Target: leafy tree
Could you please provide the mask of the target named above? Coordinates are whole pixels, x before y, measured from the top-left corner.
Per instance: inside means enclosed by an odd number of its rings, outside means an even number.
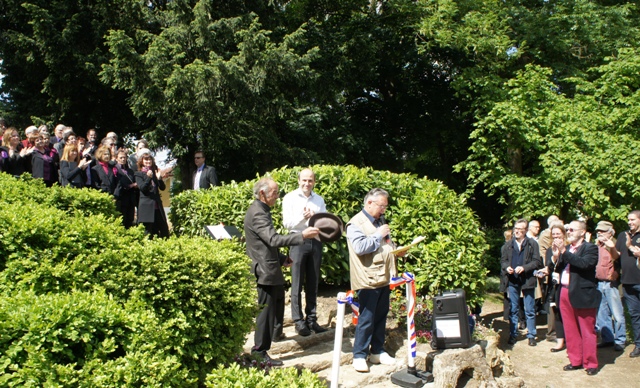
[[[297,143],[288,141],[299,128],[315,121],[316,109],[306,104],[305,87],[315,75],[307,65],[317,53],[317,49],[298,49],[304,41],[304,29],[285,35],[276,42],[269,31],[263,29],[256,15],[240,5],[230,10],[212,1],[195,2],[170,2],[162,13],[159,34],[142,28],[131,34],[121,30],[110,32],[107,41],[113,58],[104,68],[102,75],[104,80],[131,95],[131,107],[136,116],[153,121],[155,126],[148,136],[158,144],[169,144],[174,155],[179,158],[183,181],[190,182],[193,169],[191,156],[199,148],[205,149],[210,161],[214,159],[223,179],[251,174],[258,170],[282,165],[306,155],[302,162],[313,160],[313,152],[301,152]]]
[[[506,84],[507,96],[503,101],[498,102],[485,118],[479,121],[473,135],[474,142],[469,159],[457,167],[468,171],[471,186],[483,185],[490,194],[498,196],[501,202],[510,205],[510,210],[504,217],[511,220],[519,215],[540,216],[558,212],[567,219],[581,216],[621,220],[640,198],[634,166],[640,139],[638,132],[639,122],[640,51],[636,49],[620,49],[618,57],[610,57],[607,64],[592,69],[588,72],[596,78],[592,81],[576,78],[565,80],[576,85],[576,92],[573,96],[561,93],[550,69],[537,66],[529,66]],[[521,150],[522,169],[514,169],[508,149]]]
[[[4,75],[0,89],[7,97],[4,102],[10,122],[20,128],[35,123],[55,124],[63,122],[82,131],[92,127],[104,128],[104,132],[113,130],[119,133],[134,132],[140,129],[140,124],[133,116],[126,103],[126,94],[102,83],[98,76],[101,65],[107,60],[108,52],[104,44],[104,33],[113,28],[129,30],[131,26],[143,23],[142,15],[145,8],[142,3],[125,0],[91,2],[60,0],[5,0],[0,3],[0,22],[3,27],[0,33],[0,72]]]

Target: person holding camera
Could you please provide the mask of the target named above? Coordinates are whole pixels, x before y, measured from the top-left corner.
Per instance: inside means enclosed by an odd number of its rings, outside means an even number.
[[[68,143],[64,147],[60,164],[60,181],[62,186],[71,186],[77,188],[82,188],[86,186],[86,176],[85,172],[91,161],[91,158],[81,158],[78,150],[75,144]]]
[[[169,237],[168,225],[159,191],[166,189],[166,185],[163,179],[163,175],[155,163],[153,156],[149,153],[145,153],[139,156],[138,162],[138,170],[134,174],[137,185],[140,192],[137,215],[137,221],[145,226],[146,233],[152,237]]]

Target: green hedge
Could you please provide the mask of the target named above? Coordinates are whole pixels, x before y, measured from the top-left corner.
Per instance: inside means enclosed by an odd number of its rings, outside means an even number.
[[[126,301],[133,297],[143,301],[173,334],[164,344],[168,353],[177,356],[182,366],[188,370],[190,378],[197,378],[201,383],[215,365],[229,361],[241,350],[256,314],[255,289],[249,271],[249,262],[242,248],[232,242],[219,242],[204,238],[176,238],[147,240],[141,228],[125,229],[118,220],[104,215],[81,216],[37,203],[26,205],[18,201],[12,201],[3,195],[0,201],[0,287],[0,293],[9,297],[19,291],[32,290],[39,294],[102,290],[120,301]],[[31,189],[38,191],[50,190],[36,183]]]
[[[400,244],[410,243],[415,236],[424,235],[427,239],[411,252],[410,256],[400,262],[401,269],[415,272],[419,289],[422,293],[433,294],[442,289],[465,288],[470,304],[481,303],[487,271],[483,265],[483,256],[488,247],[476,217],[462,198],[439,182],[406,174],[400,174],[350,166],[325,166],[312,166],[317,175],[316,192],[324,197],[328,211],[338,215],[346,222],[361,209],[364,197],[371,188],[380,187],[389,191],[391,196],[386,218],[393,232],[393,238]],[[242,228],[244,215],[252,199],[252,181],[221,186],[203,191],[186,191],[172,199],[171,221],[177,233],[189,236],[203,235],[205,225],[222,223]],[[345,238],[335,243],[325,244],[322,269],[323,280],[327,283],[347,285],[349,281],[348,254]],[[269,173],[280,185],[281,191],[286,193],[297,188],[297,175],[301,167],[277,169]],[[281,221],[281,208],[280,203],[272,210],[277,231],[284,232]]]
[[[122,216],[116,209],[113,196],[100,191],[86,188],[80,189],[69,187],[61,187],[57,185],[47,189],[42,179],[36,179],[28,174],[23,174],[19,179],[0,171],[0,193],[2,193],[2,201],[9,203],[21,203],[25,206],[22,213],[28,212],[31,204],[40,204],[66,211],[71,214],[77,213],[81,216],[98,215],[116,218]]]
[[[170,338],[170,332],[162,327],[156,316],[141,304],[134,302],[122,305],[102,292],[40,295],[28,291],[17,293],[9,297],[0,297],[0,386],[116,387],[145,386],[151,387],[170,386],[180,386],[189,380],[177,357],[168,355],[162,346]]]
[[[206,383],[206,387],[211,388],[234,388],[238,387],[247,388],[324,388],[328,385],[321,380],[314,374],[308,370],[304,369],[301,371],[295,368],[289,368],[271,369],[268,374],[257,368],[242,368],[237,364],[233,364],[227,367],[219,367],[211,372],[207,377]]]

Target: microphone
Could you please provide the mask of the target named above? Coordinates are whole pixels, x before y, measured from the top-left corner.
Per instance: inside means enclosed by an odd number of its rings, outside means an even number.
[[[388,224],[383,214],[381,214],[379,218],[380,222],[382,225],[386,225]],[[384,237],[386,243],[391,243],[390,232]]]

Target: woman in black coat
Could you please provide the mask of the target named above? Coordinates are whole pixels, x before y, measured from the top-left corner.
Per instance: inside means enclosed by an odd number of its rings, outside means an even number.
[[[159,191],[166,188],[161,171],[157,167],[153,158],[150,154],[146,153],[139,156],[138,163],[138,171],[135,172],[135,178],[140,194],[137,213],[138,219],[138,223],[142,223],[145,227],[147,233],[153,238],[154,236],[165,237],[169,235],[166,217],[161,200]]]
[[[58,181],[58,171],[59,161],[57,153],[46,147],[49,142],[49,135],[40,133],[35,138],[35,146],[30,155],[30,162],[32,174],[34,178],[39,178],[44,180],[46,186],[50,187]]]
[[[118,184],[115,190],[116,205],[123,217],[123,224],[125,228],[129,228],[134,225],[135,213],[135,208],[138,201],[138,191],[134,173],[132,169],[129,168],[127,161],[127,153],[126,149],[122,148],[117,151],[116,160],[116,167],[118,171]]]
[[[86,171],[87,167],[90,165],[91,159],[81,158],[75,144],[66,144],[63,150],[62,158],[60,164],[60,181],[62,186],[71,186],[77,188],[81,188],[85,187],[87,178]]]
[[[92,167],[91,174],[91,179],[93,187],[104,192],[114,195],[116,187],[118,183],[117,170],[114,163],[111,158],[112,156],[110,148],[102,145],[95,151],[95,156],[97,163]]]

